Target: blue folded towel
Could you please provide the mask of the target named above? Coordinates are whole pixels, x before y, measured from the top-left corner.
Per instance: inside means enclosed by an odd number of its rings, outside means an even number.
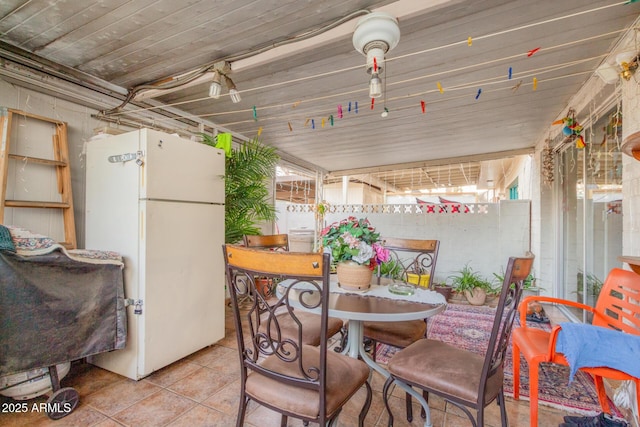
[[[578,323],[560,323],[561,328],[556,343],[556,351],[564,354],[570,366],[570,373],[569,382],[571,382],[577,370],[582,367],[610,367],[636,377],[640,377],[640,336],[630,334],[602,327]]]

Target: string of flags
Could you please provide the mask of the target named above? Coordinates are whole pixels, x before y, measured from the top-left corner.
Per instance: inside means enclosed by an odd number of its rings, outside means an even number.
[[[577,144],[584,147],[584,140],[580,133],[583,128],[576,123],[572,122],[567,124],[563,130],[566,134],[568,128],[572,135],[576,135]],[[358,101],[349,101],[346,107],[347,114],[353,113],[358,114],[359,110]],[[327,121],[330,126],[334,126],[335,122],[334,115],[332,113],[327,117],[320,118],[320,128],[325,128]],[[342,104],[338,104],[335,118],[342,119],[346,116]],[[316,130],[316,122],[314,118],[306,118],[303,127],[309,127]],[[542,47],[536,47],[526,52],[526,56],[529,58],[541,51]],[[512,65],[507,68],[507,80],[512,80],[514,76],[514,71]],[[510,88],[514,94],[521,86],[524,81],[520,80]],[[254,121],[258,121],[258,115],[257,108],[254,104],[252,108],[252,116]],[[444,95],[445,89],[441,82],[437,81],[436,86],[439,93]],[[537,91],[538,82],[537,78],[533,76],[531,85],[533,91]],[[420,110],[422,114],[426,114],[426,102],[420,99]],[[478,88],[475,96],[475,100],[479,100],[483,91],[482,88]],[[385,105],[381,117],[388,117],[389,110]],[[370,110],[375,110],[375,99],[371,97],[370,106]],[[287,121],[287,125],[290,132],[294,131],[291,121]],[[470,35],[467,40],[467,44],[471,47],[473,43],[473,39]],[[374,71],[377,70],[377,61],[375,57],[373,65]],[[291,108],[296,108],[302,101],[296,101]],[[264,129],[261,125],[258,130],[259,137]],[[640,0],[631,0],[635,2]],[[559,124],[555,121],[554,124]]]

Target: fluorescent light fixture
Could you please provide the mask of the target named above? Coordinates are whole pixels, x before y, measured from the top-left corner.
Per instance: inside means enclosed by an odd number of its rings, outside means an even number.
[[[209,97],[216,99],[219,99],[220,96],[222,91],[221,79],[221,75],[219,71],[215,69],[213,80],[209,88]]]
[[[240,93],[233,82],[229,77],[225,75],[225,81],[227,86],[229,90],[229,94],[230,98],[233,103],[237,103],[241,102],[241,98]]]
[[[369,84],[369,97],[374,98],[378,98],[382,96],[382,82],[378,75],[378,73],[372,73],[372,75]]]

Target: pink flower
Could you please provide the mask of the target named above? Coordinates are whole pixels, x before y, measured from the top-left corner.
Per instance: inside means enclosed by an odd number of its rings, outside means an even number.
[[[377,243],[372,244],[376,254],[376,258],[380,263],[389,261],[390,257],[390,253],[389,250]]]

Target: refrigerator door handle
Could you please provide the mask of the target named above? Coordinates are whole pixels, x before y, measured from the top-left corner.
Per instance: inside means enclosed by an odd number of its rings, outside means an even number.
[[[135,160],[139,167],[143,164],[144,151],[138,151],[134,153],[128,153],[117,155],[113,155],[108,157],[108,161],[111,163],[124,163],[128,161]]]
[[[134,307],[134,314],[136,315],[140,315],[142,314],[142,310],[143,300],[139,299],[135,300],[131,298],[126,298],[125,301],[125,307],[127,307],[133,305]]]

